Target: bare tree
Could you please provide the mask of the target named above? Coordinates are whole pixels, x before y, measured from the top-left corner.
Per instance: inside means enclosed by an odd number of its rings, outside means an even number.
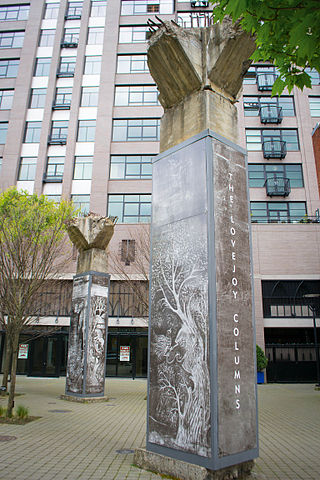
[[[57,205],[44,196],[30,195],[26,192],[18,191],[13,187],[0,194],[0,324],[2,328],[6,332],[9,350],[12,354],[11,379],[7,411],[7,416],[12,416],[16,378],[19,336],[23,329],[34,322],[34,316],[30,313],[42,286],[48,280],[56,277],[66,263],[70,250],[67,245],[65,234],[65,223],[74,213],[74,208],[71,203],[64,201]]]

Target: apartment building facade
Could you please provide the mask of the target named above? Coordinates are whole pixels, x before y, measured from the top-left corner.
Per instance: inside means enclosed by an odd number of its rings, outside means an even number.
[[[152,159],[159,151],[160,120],[162,113],[155,84],[149,73],[146,54],[147,48],[148,19],[174,20],[183,28],[209,26],[211,8],[206,1],[142,0],[26,1],[0,0],[0,186],[2,190],[12,185],[30,192],[43,193],[54,201],[70,197],[81,210],[119,217],[110,248],[110,267],[111,279],[107,374],[123,376],[147,376],[147,268],[146,239],[151,216]],[[300,379],[311,380],[315,367],[315,359],[312,296],[320,292],[320,253],[319,192],[311,133],[320,119],[320,77],[318,72],[312,71],[312,90],[286,92],[279,98],[271,97],[271,89],[277,73],[273,65],[251,65],[244,81],[243,94],[238,103],[240,145],[248,150],[248,169],[251,211],[257,344],[267,348],[271,365],[287,363],[287,374],[297,361],[312,372],[300,374]],[[72,280],[76,266],[75,262],[67,266],[60,282],[48,285],[39,297],[39,307],[34,326],[36,332],[43,330],[43,335],[25,332],[20,343],[28,345],[28,357],[19,359],[19,372],[34,375],[57,375],[65,373]],[[277,372],[270,370],[270,378],[278,380],[279,365]],[[5,337],[2,333],[0,359]]]

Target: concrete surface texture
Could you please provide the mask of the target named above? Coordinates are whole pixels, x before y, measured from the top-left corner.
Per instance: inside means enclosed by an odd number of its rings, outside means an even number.
[[[39,415],[41,418],[23,426],[0,424],[0,480],[136,480],[160,480],[160,476],[137,468],[132,465],[134,449],[145,445],[146,396],[147,384],[146,380],[106,379],[106,394],[110,397],[107,403],[83,404],[73,403],[60,400],[59,396],[64,390],[65,378],[31,378],[17,376],[17,393],[24,394],[16,397],[16,405],[23,405],[29,407],[31,415]],[[293,385],[283,384],[258,385],[260,444],[260,454],[250,478],[258,480],[318,480],[320,469],[319,445],[320,441],[320,392],[314,390],[314,385],[304,384]],[[5,407],[6,399],[0,396],[0,405]]]

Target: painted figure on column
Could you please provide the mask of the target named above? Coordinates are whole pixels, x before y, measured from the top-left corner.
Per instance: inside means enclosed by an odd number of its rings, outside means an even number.
[[[106,249],[112,237],[116,218],[102,217],[91,213],[84,217],[75,218],[68,226],[68,233],[71,240],[79,252],[77,267],[77,273],[74,279],[72,305],[73,306],[70,325],[69,343],[66,382],[66,395],[81,397],[99,397],[104,395],[106,346],[108,309],[109,277],[107,270],[107,256]]]

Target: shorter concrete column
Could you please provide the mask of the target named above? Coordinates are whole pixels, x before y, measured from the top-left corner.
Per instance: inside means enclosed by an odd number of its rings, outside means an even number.
[[[77,267],[77,274],[74,278],[73,284],[72,309],[70,327],[67,372],[66,379],[66,399],[90,397],[104,397],[108,309],[109,289],[110,276],[107,272],[107,254],[106,249],[112,237],[116,218],[102,217],[91,213],[87,216],[73,219],[68,226],[68,233],[71,240],[79,252]]]
[[[73,287],[72,311],[70,326],[68,358],[68,362],[66,382],[66,395],[70,395],[83,397],[98,396],[104,396],[106,347],[109,285],[110,275],[97,272],[88,272],[74,276]]]

